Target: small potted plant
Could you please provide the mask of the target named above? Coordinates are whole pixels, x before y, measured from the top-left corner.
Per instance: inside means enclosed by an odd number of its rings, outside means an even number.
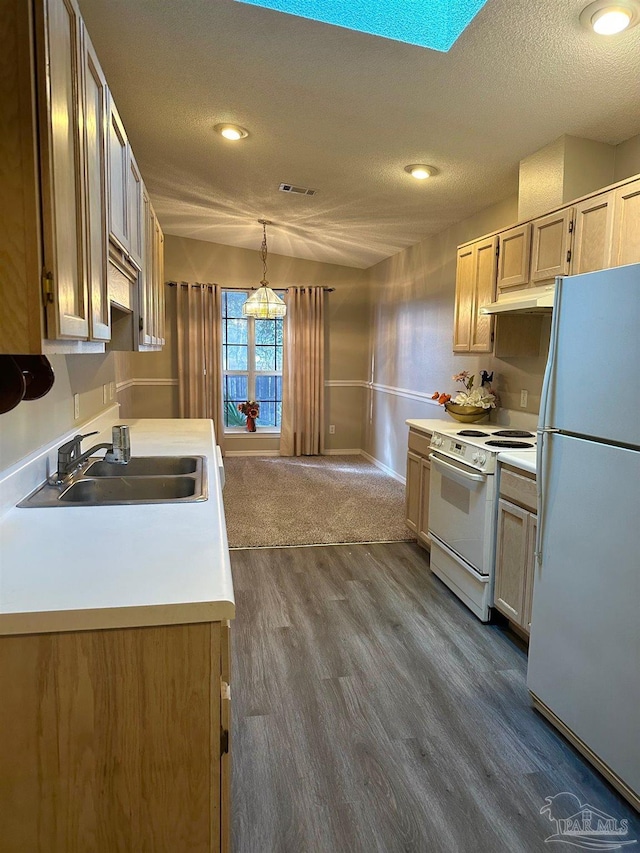
[[[256,431],[256,427],[255,420],[259,417],[260,409],[260,404],[256,401],[247,401],[238,404],[237,408],[246,418],[246,427],[247,431],[254,432]]]
[[[432,399],[437,400],[439,404],[443,405],[450,416],[461,423],[473,423],[485,419],[491,409],[496,407],[497,397],[490,384],[493,379],[493,372],[481,371],[480,376],[480,385],[474,389],[475,377],[465,370],[452,377],[454,381],[459,382],[463,385],[464,391],[459,392],[453,400],[451,395],[437,391],[432,395]]]

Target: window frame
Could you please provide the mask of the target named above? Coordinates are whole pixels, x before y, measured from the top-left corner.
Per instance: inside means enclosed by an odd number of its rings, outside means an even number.
[[[221,319],[224,325],[226,319],[245,319],[247,323],[247,370],[233,370],[225,368],[225,327],[221,339],[222,355],[223,405],[224,409],[224,394],[226,389],[225,376],[247,376],[247,389],[248,399],[255,399],[256,378],[260,376],[272,376],[282,378],[282,368],[278,370],[261,371],[256,369],[256,333],[255,326],[256,318],[249,317],[243,318],[228,318],[223,314]],[[224,434],[236,436],[279,436],[281,432],[281,425],[260,426],[259,419],[256,425],[256,432],[250,432],[243,426],[228,426],[223,423]],[[248,297],[251,291],[249,287],[246,291],[238,288],[223,288],[221,293],[245,293]],[[284,330],[283,328],[282,358],[284,361]],[[278,295],[284,297],[285,291],[274,290]],[[273,349],[277,351],[278,344],[275,344]],[[282,405],[282,400],[277,401]]]

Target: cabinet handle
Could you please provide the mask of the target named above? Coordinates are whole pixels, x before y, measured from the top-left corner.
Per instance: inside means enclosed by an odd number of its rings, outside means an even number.
[[[570,248],[567,252],[567,258],[566,256],[567,263],[570,262],[572,254]]]

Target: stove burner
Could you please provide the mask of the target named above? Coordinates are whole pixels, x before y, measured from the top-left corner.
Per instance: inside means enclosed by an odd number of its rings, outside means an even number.
[[[488,433],[482,431],[469,429],[470,430],[463,430],[456,433],[460,436],[475,437],[485,437],[489,435]]]
[[[494,436],[500,436],[514,438],[529,438],[534,437],[533,434],[527,431],[505,429],[493,433]]]
[[[530,443],[518,441],[502,440],[490,440],[485,443],[485,445],[490,446],[504,448],[532,448],[534,445]]]

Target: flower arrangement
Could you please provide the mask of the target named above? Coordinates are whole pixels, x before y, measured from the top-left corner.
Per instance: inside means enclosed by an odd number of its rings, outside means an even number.
[[[475,377],[465,370],[451,377],[455,382],[459,382],[464,386],[464,391],[459,392],[453,400],[450,394],[436,392],[432,395],[432,399],[437,400],[440,405],[445,405],[451,401],[455,404],[461,406],[470,406],[485,409],[495,408],[497,403],[497,395],[493,390],[490,383],[493,379],[493,374],[483,370],[480,374],[480,386],[474,389]]]
[[[256,401],[247,401],[236,405],[239,411],[246,416],[246,427],[248,431],[255,432],[256,430],[255,420],[259,417],[260,411],[260,404]]]

